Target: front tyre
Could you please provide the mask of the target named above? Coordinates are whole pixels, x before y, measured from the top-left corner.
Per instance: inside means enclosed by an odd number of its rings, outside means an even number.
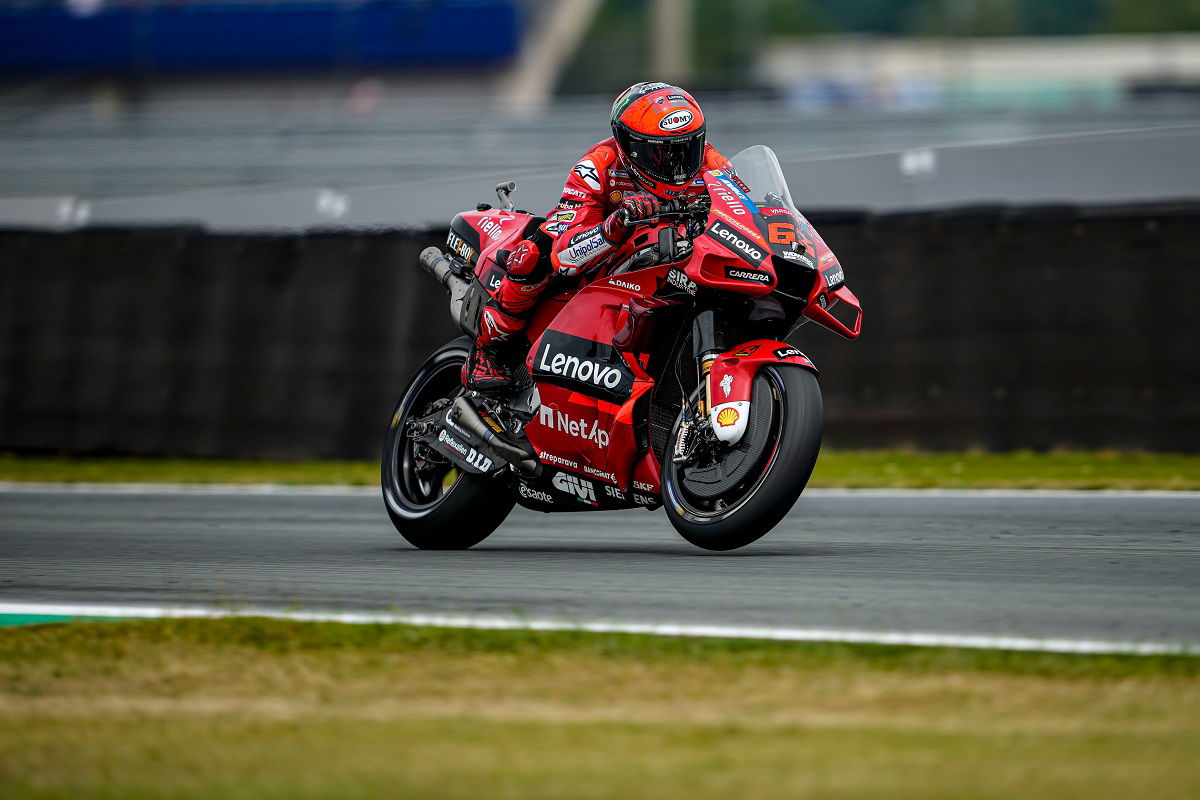
[[[755,416],[768,423],[759,431],[749,431],[738,444],[723,451],[726,458],[738,460],[739,468],[730,472],[732,485],[715,484],[720,493],[715,493],[712,481],[702,484],[694,477],[689,480],[689,472],[697,467],[675,464],[668,458],[662,469],[664,508],[672,524],[684,539],[699,547],[716,551],[732,550],[754,542],[780,522],[796,502],[807,483],[819,453],[823,427],[823,404],[817,377],[809,370],[796,367],[768,366],[755,375],[751,403],[751,427],[755,426]],[[681,413],[668,440],[674,442],[683,418]],[[719,450],[710,457],[719,462],[723,453]]]
[[[406,435],[408,421],[432,412],[436,404],[452,399],[462,392],[460,375],[471,341],[463,337],[442,347],[421,366],[395,408],[384,443],[381,468],[382,491],[387,511],[397,531],[410,543],[420,549],[457,550],[470,548],[490,535],[504,520],[515,505],[515,498],[505,476],[484,476],[460,472],[435,453],[419,445]]]

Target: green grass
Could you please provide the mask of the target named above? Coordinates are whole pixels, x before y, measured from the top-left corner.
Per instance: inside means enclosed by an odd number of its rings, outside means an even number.
[[[0,797],[271,797],[542,798],[915,797],[1192,798],[1200,793],[1200,658],[1055,655],[993,651],[663,638],[599,634],[438,630],[394,625],[346,625],[245,619],[62,624],[0,630]]]
[[[1200,455],[1135,453],[1108,451],[1084,452],[1069,451],[1041,453],[1022,451],[1009,453],[824,450],[809,485],[816,487],[947,488],[1027,488],[1200,490]],[[0,480],[67,482],[159,482],[244,484],[248,483],[378,485],[378,465],[373,462],[337,461],[275,461],[135,458],[77,458],[0,454]]]

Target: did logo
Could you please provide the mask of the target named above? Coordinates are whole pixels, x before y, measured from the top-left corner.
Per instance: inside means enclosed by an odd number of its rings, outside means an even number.
[[[592,482],[567,473],[558,472],[552,480],[553,487],[566,494],[574,496],[582,502],[592,505],[598,505]]]

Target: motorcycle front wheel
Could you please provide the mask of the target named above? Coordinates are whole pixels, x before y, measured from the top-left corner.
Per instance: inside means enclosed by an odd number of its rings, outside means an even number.
[[[736,446],[710,454],[711,465],[675,465],[667,454],[662,472],[664,508],[670,521],[683,538],[701,548],[717,551],[732,550],[754,542],[777,525],[794,505],[808,481],[820,450],[823,426],[823,403],[816,375],[804,368],[771,366],[756,374],[752,390],[750,427]],[[681,412],[671,432],[670,442],[675,442],[683,416]],[[735,469],[722,469],[721,457],[738,464]],[[698,479],[701,470],[718,478]]]
[[[382,492],[388,514],[397,531],[410,543],[420,549],[437,550],[458,550],[470,548],[490,535],[505,520],[515,504],[513,493],[503,476],[485,476],[461,472],[430,451],[424,450],[406,435],[407,421],[431,413],[439,402],[452,399],[462,392],[460,373],[471,341],[463,337],[440,348],[419,369],[396,406],[384,442],[381,467]]]

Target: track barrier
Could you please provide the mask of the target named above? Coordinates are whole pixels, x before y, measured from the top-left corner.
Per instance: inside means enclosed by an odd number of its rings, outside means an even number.
[[[444,292],[416,263],[421,248],[444,241],[444,233],[391,230],[232,235],[189,228],[88,228],[70,232],[0,230],[0,449],[11,451],[293,458],[374,458],[393,404],[412,372],[429,352],[458,333],[448,317]],[[1199,451],[1200,324],[1193,308],[1200,294],[1200,202],[1118,206],[973,207],[913,214],[814,213],[809,216],[839,257],[864,308],[864,334],[849,343],[809,323],[791,337],[820,367],[827,415],[827,446],[1009,449],[1069,447]]]

